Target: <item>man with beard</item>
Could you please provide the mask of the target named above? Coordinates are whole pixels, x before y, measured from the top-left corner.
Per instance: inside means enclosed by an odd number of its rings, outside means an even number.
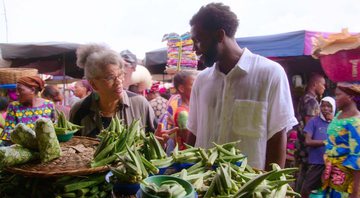
[[[200,73],[194,83],[191,95],[187,127],[195,136],[190,137],[187,142],[206,148],[213,147],[212,141],[221,144],[232,141],[241,141],[237,147],[246,155],[251,166],[261,169],[270,169],[269,164],[276,163],[284,167],[286,155],[286,132],[298,123],[294,114],[287,76],[283,68],[277,63],[255,54],[251,53],[248,49],[239,47],[234,37],[238,24],[237,16],[226,6],[220,3],[211,3],[201,8],[190,21],[192,37],[194,44],[194,48],[201,61],[209,67]]]

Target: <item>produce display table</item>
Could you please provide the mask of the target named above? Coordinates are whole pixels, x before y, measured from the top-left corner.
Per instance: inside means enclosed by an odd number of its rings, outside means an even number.
[[[47,163],[40,163],[41,160],[29,162],[29,163],[6,168],[2,173],[0,170],[0,197],[25,197],[23,198],[53,197],[57,196],[62,198],[66,194],[75,194],[76,197],[81,197],[81,193],[91,193],[88,191],[95,189],[95,191],[101,193],[106,197],[111,197],[111,192],[112,186],[105,181],[105,175],[110,167],[106,166],[94,168],[91,168],[90,164],[94,154],[95,150],[99,143],[97,139],[85,137],[75,136],[69,141],[60,143],[62,152],[62,156],[54,160]],[[92,185],[77,187],[78,184],[95,181]],[[75,188],[78,190],[68,190]],[[23,189],[20,191],[17,189]]]
[[[103,172],[109,170],[107,166],[92,168],[90,167],[90,163],[92,159],[96,147],[100,142],[96,139],[87,137],[79,136],[75,136],[69,141],[60,143],[61,148],[62,152],[62,156],[50,162],[46,163],[40,163],[40,161],[36,161],[22,165],[12,167],[8,167],[6,170],[10,172],[26,176],[37,177],[48,177],[71,176],[88,175],[90,174]]]

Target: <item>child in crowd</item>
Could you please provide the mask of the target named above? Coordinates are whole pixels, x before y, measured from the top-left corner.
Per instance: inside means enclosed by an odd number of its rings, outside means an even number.
[[[178,144],[180,150],[185,149],[185,143],[189,132],[186,127],[188,111],[189,111],[189,104],[192,87],[194,81],[197,73],[193,71],[188,71],[184,70],[177,73],[174,77],[174,87],[176,88],[178,95],[173,96],[169,101],[168,105],[168,109],[166,113],[160,120],[161,126],[165,126],[167,130],[174,128],[178,128],[178,129],[174,138],[170,138],[167,142],[166,149],[168,154],[173,150],[176,143]],[[163,137],[166,141],[170,134],[166,133],[162,133],[158,131],[157,136]]]
[[[308,198],[312,190],[318,190],[321,186],[321,176],[325,167],[323,158],[325,151],[325,141],[327,137],[327,129],[329,124],[332,120],[335,114],[335,100],[330,97],[324,97],[320,103],[320,115],[313,118],[309,120],[304,129],[305,137],[305,144],[308,150],[308,168],[305,174],[304,182],[303,182],[301,190],[301,194],[303,198]]]

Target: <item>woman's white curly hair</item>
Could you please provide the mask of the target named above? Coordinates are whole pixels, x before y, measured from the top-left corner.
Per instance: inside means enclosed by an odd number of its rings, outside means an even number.
[[[108,45],[102,44],[87,44],[79,47],[76,52],[77,58],[77,63],[78,67],[84,69],[84,74],[87,79],[90,79],[95,78],[101,76],[104,67],[110,64],[120,65],[119,66],[122,71],[124,66],[122,58],[118,55],[118,53],[107,46]]]

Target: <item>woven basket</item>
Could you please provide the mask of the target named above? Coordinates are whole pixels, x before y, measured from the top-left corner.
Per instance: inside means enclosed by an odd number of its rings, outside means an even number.
[[[20,174],[25,176],[38,177],[46,177],[71,176],[88,175],[90,174],[103,172],[109,170],[109,167],[105,166],[101,167],[91,168],[90,164],[94,154],[96,147],[100,142],[96,139],[87,137],[79,136],[74,136],[70,141],[61,143],[60,144],[62,151],[62,156],[59,158],[51,161],[47,163],[40,163],[40,161],[36,161],[31,163],[6,168],[6,170],[13,173]]]
[[[34,76],[38,74],[38,70],[33,68],[0,68],[0,84],[15,84],[18,80],[20,78],[26,76]]]

